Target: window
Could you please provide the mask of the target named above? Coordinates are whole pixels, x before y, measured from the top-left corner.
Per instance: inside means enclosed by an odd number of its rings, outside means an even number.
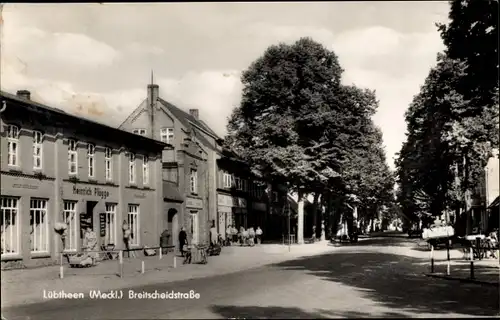
[[[33,134],[33,168],[36,169],[42,169],[42,144],[43,136],[42,132],[38,131],[34,131]]]
[[[225,174],[224,172],[223,177],[224,188],[231,188],[232,186],[232,176],[230,174],[226,173]]]
[[[1,256],[6,255],[19,254],[20,252],[19,240],[18,209],[19,202],[17,198],[3,197],[0,200],[1,228]]]
[[[174,135],[174,128],[161,128],[160,131],[160,137],[161,141],[165,143],[171,144],[173,143]]]
[[[88,167],[88,176],[92,178],[95,176],[95,145],[89,143],[87,146]]]
[[[7,134],[8,156],[8,165],[11,166],[18,166],[18,158],[19,136],[19,129],[18,127],[13,125],[9,125],[7,129]]]
[[[146,134],[146,129],[134,129],[133,132],[135,134],[142,135],[140,136],[145,136]]]
[[[136,171],[135,154],[131,153],[129,155],[129,181],[131,184],[135,184],[136,182]]]
[[[106,181],[111,181],[112,179],[112,152],[111,148],[107,147],[105,149],[105,171]]]
[[[47,200],[37,199],[31,199],[30,210],[31,241],[31,252],[49,252],[49,229],[47,209]]]
[[[64,243],[64,251],[77,251],[77,239],[78,235],[77,224],[77,219],[76,208],[77,202],[71,201],[64,201],[63,222],[67,224],[68,228]]]
[[[197,194],[197,172],[195,169],[191,169],[190,174],[190,192],[196,194]]]
[[[139,239],[139,205],[129,205],[128,208],[128,222],[130,229],[131,233],[130,240],[130,245],[138,245],[140,244]]]
[[[106,204],[106,226],[105,228],[106,232],[104,241],[106,245],[109,244],[116,244],[116,208],[117,208],[116,204]]]
[[[143,159],[143,183],[144,185],[148,185],[149,183],[149,160],[147,156],[144,156]]]
[[[242,190],[242,180],[240,178],[236,177],[235,176],[234,182],[235,180],[235,186],[237,190]]]
[[[74,140],[69,140],[68,143],[68,160],[69,174],[72,175],[76,175],[78,171],[77,146],[77,142]]]

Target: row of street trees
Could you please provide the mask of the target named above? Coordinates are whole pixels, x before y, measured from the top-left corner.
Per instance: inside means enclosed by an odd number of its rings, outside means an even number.
[[[492,153],[492,148],[498,148],[499,125],[498,31],[498,1],[455,0],[450,2],[449,24],[437,25],[447,49],[438,55],[436,67],[432,68],[419,93],[415,96],[405,115],[407,124],[407,138],[396,161],[399,189],[397,197],[405,216],[428,223],[434,217],[450,211],[456,213],[458,233],[465,233],[465,214],[470,210],[472,189],[484,172],[484,168]]]
[[[298,241],[303,242],[303,214],[304,198],[309,194],[313,194],[315,207],[314,222],[318,225],[317,211],[326,205],[331,227],[335,230],[341,214],[350,213],[347,204],[357,205],[361,217],[367,220],[375,217],[381,206],[393,200],[393,177],[387,165],[382,144],[382,135],[371,119],[378,106],[374,91],[341,84],[342,69],[335,53],[309,38],[303,38],[292,44],[280,44],[269,47],[242,75],[243,91],[241,104],[233,112],[229,120],[226,144],[247,162],[255,175],[267,183],[284,185],[289,192],[297,192],[299,201],[298,224]]]

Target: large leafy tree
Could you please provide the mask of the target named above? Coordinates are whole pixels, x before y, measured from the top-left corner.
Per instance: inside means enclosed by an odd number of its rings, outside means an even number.
[[[432,69],[421,91],[415,98],[406,115],[408,130],[407,140],[403,146],[397,163],[400,186],[399,198],[404,211],[413,211],[421,216],[425,213],[440,215],[444,209],[452,209],[460,213],[463,207],[467,213],[470,202],[466,201],[482,173],[487,160],[491,155],[492,147],[498,145],[498,51],[497,47],[498,21],[495,14],[498,10],[498,1],[452,1],[448,25],[438,25],[446,47],[445,54],[438,55],[438,65]]]
[[[339,90],[342,70],[334,53],[308,38],[303,38],[291,45],[281,44],[272,46],[243,73],[242,82],[244,87],[241,105],[234,111],[229,120],[227,143],[249,163],[256,175],[270,182],[284,183],[291,189],[299,192],[299,242],[301,239],[301,214],[303,217],[303,195],[324,184],[336,176],[336,172],[329,166],[330,155],[322,140],[325,124],[322,116],[329,112],[328,104],[333,94]]]
[[[238,153],[251,167],[256,175],[269,182],[282,183],[299,193],[299,241],[301,236],[301,207],[302,195],[309,193],[315,194],[315,204],[322,194],[325,202],[335,192],[336,202],[341,205],[349,200],[348,194],[359,193],[362,199],[373,202],[387,194],[380,190],[386,190],[390,177],[383,152],[380,132],[374,126],[371,119],[378,105],[373,91],[340,85],[342,70],[334,53],[308,38],[303,38],[291,45],[283,44],[272,46],[243,73],[242,80],[244,87],[241,105],[234,110],[229,120],[226,143]],[[362,174],[356,174],[355,170],[363,170]]]

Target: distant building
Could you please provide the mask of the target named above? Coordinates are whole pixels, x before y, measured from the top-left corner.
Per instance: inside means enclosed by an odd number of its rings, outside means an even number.
[[[17,96],[1,91],[1,98],[7,107],[1,114],[0,130],[1,140],[1,194],[0,203],[1,225],[1,259],[3,268],[50,264],[58,258],[62,248],[66,252],[81,252],[84,228],[90,227],[97,233],[99,245],[113,245],[118,249],[124,248],[122,222],[127,220],[131,230],[131,247],[157,246],[160,232],[159,225],[163,203],[161,172],[161,155],[167,144],[74,116],[31,100],[29,91],[18,91]],[[54,230],[55,222],[64,222],[68,227],[65,248]]]

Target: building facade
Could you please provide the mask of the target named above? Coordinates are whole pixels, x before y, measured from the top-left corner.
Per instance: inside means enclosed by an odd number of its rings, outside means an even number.
[[[165,185],[177,189],[183,202],[180,213],[178,202],[165,201],[164,216],[166,223],[165,228],[170,228],[171,234],[171,243],[176,245],[178,240],[178,233],[183,226],[186,230],[191,243],[207,242],[210,225],[216,218],[217,201],[215,184],[217,149],[221,140],[204,122],[199,119],[199,113],[196,108],[187,113],[159,97],[159,86],[155,84],[149,84],[147,92],[147,97],[120,126],[120,129],[173,145],[174,150],[165,150],[162,156],[163,179],[169,183]]]
[[[98,236],[99,245],[113,244],[117,249],[124,248],[122,224],[125,220],[131,228],[131,247],[158,246],[163,198],[161,174],[161,155],[167,144],[76,117],[30,100],[29,91],[20,91],[17,96],[2,92],[1,97],[8,107],[1,114],[1,196],[0,200],[1,226],[1,254],[2,268],[22,266],[50,264],[57,259],[61,250],[68,252],[81,252],[83,233],[86,228],[92,228]],[[64,249],[59,236],[53,231],[56,222],[64,222],[68,228]]]

